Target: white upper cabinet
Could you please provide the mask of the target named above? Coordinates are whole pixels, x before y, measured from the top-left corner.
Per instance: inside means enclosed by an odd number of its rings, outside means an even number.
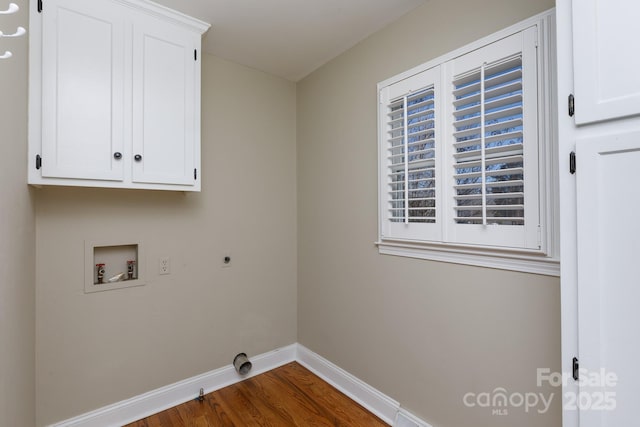
[[[42,78],[42,148],[41,157],[45,159],[41,172],[43,177],[107,180],[124,180],[122,156],[123,144],[124,28],[122,17],[104,1],[61,0],[51,0],[46,3],[52,13],[43,14],[42,26],[44,37],[42,41]]]
[[[640,25],[640,2],[625,0],[574,0],[573,15],[574,69],[575,100],[576,104],[575,113],[576,124],[584,124],[640,114],[640,79],[637,74],[640,67]]]
[[[200,191],[200,56],[201,37],[210,25],[145,0],[44,0],[42,11],[38,11],[35,0],[31,9],[30,76],[29,183],[39,185],[59,185],[193,191]]]
[[[183,32],[181,28],[166,23],[156,19],[144,19],[133,26],[133,181],[139,183],[164,183],[168,182],[187,185],[192,184],[197,177],[194,142],[199,134],[196,130],[195,115],[195,107],[197,103],[195,82],[198,78],[195,51],[201,36]]]

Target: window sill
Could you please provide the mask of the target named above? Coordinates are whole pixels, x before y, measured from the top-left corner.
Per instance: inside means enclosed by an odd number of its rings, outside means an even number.
[[[534,254],[471,248],[440,244],[426,244],[392,241],[379,241],[375,243],[378,247],[380,254],[408,257],[459,264],[514,271],[560,277],[560,261],[541,254]]]

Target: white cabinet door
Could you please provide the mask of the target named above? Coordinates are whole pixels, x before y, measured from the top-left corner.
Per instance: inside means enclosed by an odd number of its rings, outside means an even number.
[[[199,36],[178,26],[147,17],[135,23],[133,30],[133,154],[135,160],[133,164],[133,182],[194,185],[196,181],[195,170],[198,166],[196,128],[199,123],[196,118],[197,109],[196,84],[196,66],[199,60],[194,52],[199,45]]]
[[[123,180],[123,142],[124,36],[122,12],[104,0],[48,0],[42,23],[42,177],[106,180]]]
[[[575,113],[576,124],[580,124],[640,114],[640,61],[640,2],[636,0],[573,0],[573,28],[575,91],[576,106]]]
[[[640,3],[636,0],[557,0],[558,66],[557,80],[560,97],[558,101],[559,147],[561,167],[573,150],[577,153],[577,166],[574,176],[562,167],[560,175],[562,326],[563,372],[571,379],[573,357],[579,358],[582,379],[604,380],[600,368],[618,378],[606,387],[590,387],[570,379],[563,384],[563,425],[567,427],[625,427],[638,425],[636,408],[640,398],[640,371],[637,367],[640,351],[638,336],[640,288],[637,269],[640,251],[640,189],[638,185],[637,166],[640,161],[640,81],[637,76],[640,64],[637,53],[640,37]],[[575,90],[577,120],[566,113],[566,97]]]
[[[637,405],[640,400],[640,371],[636,363],[640,358],[640,342],[637,337],[637,329],[640,324],[640,311],[637,306],[640,299],[640,281],[637,270],[640,252],[640,188],[638,184],[637,167],[640,162],[640,132],[584,138],[576,142],[576,151],[578,160],[577,181],[578,243],[578,282],[579,352],[580,368],[589,371],[580,373],[584,380],[594,374],[603,379],[601,368],[617,376],[617,381],[610,380],[604,387],[581,387],[577,405],[580,410],[580,427],[628,427],[637,424]]]

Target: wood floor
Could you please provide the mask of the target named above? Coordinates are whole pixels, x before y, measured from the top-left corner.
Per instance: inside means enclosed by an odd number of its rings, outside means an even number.
[[[340,392],[294,361],[284,366],[206,395],[203,402],[194,400],[128,425],[127,427],[162,427],[275,426],[337,426],[388,427],[388,425]]]

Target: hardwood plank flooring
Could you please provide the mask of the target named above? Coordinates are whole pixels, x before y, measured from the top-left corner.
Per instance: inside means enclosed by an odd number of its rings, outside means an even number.
[[[203,402],[194,400],[130,424],[124,427],[189,427],[300,426],[337,426],[388,427],[388,425],[295,361],[265,373],[206,395]]]

